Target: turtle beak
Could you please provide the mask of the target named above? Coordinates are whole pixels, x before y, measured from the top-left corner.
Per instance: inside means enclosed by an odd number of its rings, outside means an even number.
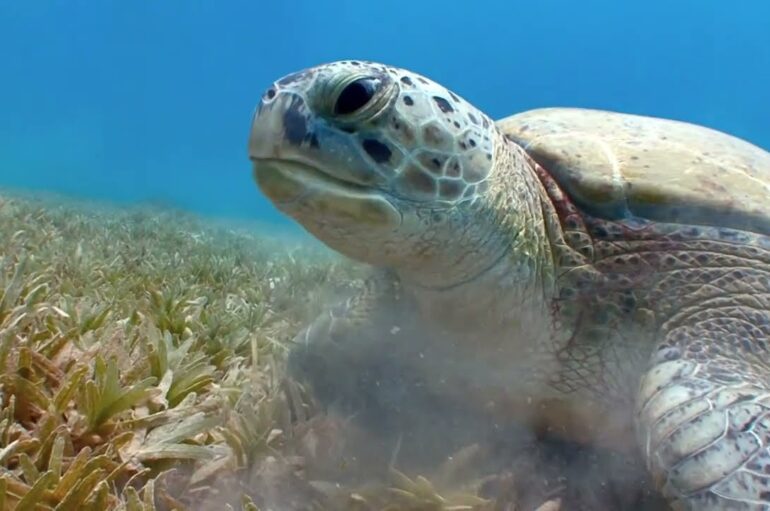
[[[310,113],[307,108],[303,99],[297,95],[285,92],[279,94],[270,88],[260,102],[254,112],[248,144],[249,157],[253,161],[299,157],[299,154],[287,154],[291,153],[299,153],[299,151],[286,151],[290,148],[310,144],[312,138],[309,134]]]
[[[263,96],[253,115],[248,144],[249,157],[253,164],[254,177],[262,190],[270,199],[279,204],[289,203],[301,198],[307,191],[307,187],[299,176],[317,173],[314,169],[316,165],[311,157],[312,153],[312,142],[309,127],[311,117],[303,99],[294,93],[288,92],[277,93],[272,87]]]
[[[391,203],[373,189],[364,186],[349,169],[366,168],[361,165],[350,165],[356,154],[350,144],[354,141],[347,135],[328,130],[321,122],[316,122],[312,112],[300,95],[290,91],[271,93],[272,88],[265,94],[254,115],[248,145],[249,156],[252,161],[255,180],[262,191],[277,207],[307,226],[321,220],[353,225],[386,226],[398,225],[402,219]]]
[[[251,128],[248,140],[248,149],[249,159],[255,162],[263,159],[267,159],[274,155],[279,154],[280,148],[276,143],[274,134],[282,132],[282,125],[277,116],[261,115],[264,108],[264,102],[261,102],[256,108],[252,117]]]

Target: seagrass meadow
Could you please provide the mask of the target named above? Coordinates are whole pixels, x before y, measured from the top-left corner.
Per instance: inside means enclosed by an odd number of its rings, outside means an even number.
[[[0,192],[0,510],[291,510],[428,511],[561,509],[557,496],[562,486],[538,486],[536,472],[526,463],[520,464],[528,479],[505,473],[494,479],[460,478],[476,452],[471,445],[429,474],[409,473],[391,465],[383,482],[342,484],[331,476],[346,462],[355,472],[355,460],[345,460],[343,442],[351,436],[342,423],[327,416],[300,385],[285,378],[283,364],[292,336],[332,301],[361,285],[364,269],[304,240],[275,237],[253,228],[228,226],[177,211],[152,207],[123,208]],[[525,504],[518,487],[536,488],[536,500]]]

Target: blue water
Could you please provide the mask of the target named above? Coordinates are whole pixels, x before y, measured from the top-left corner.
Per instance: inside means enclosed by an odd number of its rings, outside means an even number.
[[[157,201],[216,216],[278,220],[279,216],[253,185],[245,148],[251,112],[263,89],[285,73],[326,61],[348,58],[377,60],[418,71],[451,88],[496,118],[534,107],[561,105],[602,108],[681,119],[720,128],[770,149],[770,3],[766,0],[619,0],[439,1],[417,0],[344,1],[339,0],[269,1],[133,0],[129,2],[5,0],[0,7],[0,186],[31,188],[117,201]]]

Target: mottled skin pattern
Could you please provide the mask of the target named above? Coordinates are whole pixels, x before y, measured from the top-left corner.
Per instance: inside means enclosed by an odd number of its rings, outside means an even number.
[[[770,509],[770,387],[767,344],[770,327],[770,251],[764,195],[770,175],[770,155],[742,141],[698,127],[639,117],[562,109],[521,114],[497,123],[442,86],[408,71],[373,63],[345,61],[321,66],[282,78],[265,93],[255,115],[248,147],[259,186],[275,205],[332,248],[378,268],[363,292],[323,314],[298,336],[290,367],[308,380],[327,401],[355,401],[359,390],[346,376],[352,365],[379,367],[394,394],[400,382],[419,381],[420,391],[503,421],[515,420],[537,429],[548,428],[568,438],[626,448],[636,444],[659,487],[675,509]],[[632,132],[672,135],[673,145],[634,142]],[[715,153],[681,158],[701,136]],[[708,177],[708,186],[726,187],[718,200],[701,192]],[[682,171],[690,178],[675,178],[670,189],[656,183]],[[744,176],[732,184],[727,177],[734,168]],[[583,135],[569,134],[573,122]]]

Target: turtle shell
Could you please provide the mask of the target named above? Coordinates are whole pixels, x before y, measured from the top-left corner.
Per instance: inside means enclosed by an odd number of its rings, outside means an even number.
[[[735,228],[770,235],[770,153],[743,140],[706,127],[670,120],[604,111],[570,108],[545,108],[525,112],[497,121],[498,127],[549,172],[578,206],[594,216],[611,219],[638,217],[663,222]]]

